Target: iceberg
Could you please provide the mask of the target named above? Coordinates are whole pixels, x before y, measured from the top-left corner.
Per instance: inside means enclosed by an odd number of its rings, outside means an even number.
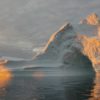
[[[49,67],[56,67],[61,66],[59,67],[65,68],[68,70],[76,71],[76,72],[80,71],[80,69],[84,72],[91,70],[99,71],[100,69],[99,67],[100,63],[100,25],[100,20],[97,14],[93,13],[92,13],[85,19],[81,20],[79,24],[75,24],[73,25],[69,23],[67,23],[61,27],[58,31],[52,34],[50,38],[47,42],[47,44],[40,50],[38,50],[38,54],[37,52],[35,56],[34,56],[32,60],[28,61],[21,61],[20,60],[20,64],[16,64],[19,63],[18,61],[16,62],[15,60],[16,65],[18,65],[23,64],[20,66],[24,65],[24,69],[28,68],[32,68],[33,66],[38,67],[44,66]],[[10,64],[14,65],[14,61],[12,64],[11,60],[9,63],[8,61],[8,65]]]
[[[100,20],[97,14],[93,13],[86,18],[79,22],[81,23],[74,25],[69,24],[71,23],[67,23],[61,27],[58,31],[52,34],[52,35],[43,49],[42,52],[41,52],[35,57],[34,61],[40,61],[44,63],[44,59],[45,59],[45,63],[48,63],[48,61],[51,61],[51,65],[53,63],[57,63],[68,64],[68,65],[72,64],[77,65],[79,62],[82,66],[82,61],[84,66],[84,61],[87,59],[88,60],[90,61],[95,71],[99,70],[100,58],[100,28],[99,23],[100,25]],[[83,58],[85,57],[86,59],[81,59],[83,56]]]

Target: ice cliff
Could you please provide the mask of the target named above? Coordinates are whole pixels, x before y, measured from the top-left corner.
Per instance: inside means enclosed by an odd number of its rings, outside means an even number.
[[[57,32],[53,33],[49,40],[48,41],[46,45],[43,49],[41,53],[38,55],[37,55],[36,59],[42,59],[42,61],[44,57],[46,59],[50,59],[54,62],[59,62],[69,64],[75,64],[76,61],[77,63],[84,62],[84,59],[81,59],[81,61],[79,56],[80,54],[84,56],[85,57],[90,60],[95,70],[99,69],[100,59],[100,28],[99,23],[100,25],[100,20],[98,16],[94,13],[91,13],[87,18],[80,21],[80,24],[72,25],[69,23],[66,24],[60,28]]]

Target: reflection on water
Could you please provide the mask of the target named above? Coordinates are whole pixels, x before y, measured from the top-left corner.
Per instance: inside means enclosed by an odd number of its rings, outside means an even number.
[[[92,97],[88,100],[100,100],[100,72],[97,72],[96,74],[96,78],[94,82],[95,84],[91,94]]]
[[[45,73],[44,73],[41,71],[37,71],[35,72],[34,72],[32,76],[37,79],[41,79],[45,77]]]
[[[40,71],[26,71],[28,72],[23,71],[19,72],[20,71],[13,72],[14,76],[11,83],[10,84],[6,89],[6,94],[4,98],[5,99],[2,99],[0,96],[0,100],[31,100],[86,100],[90,98],[91,96],[91,90],[93,90],[94,83],[94,79],[90,76],[78,76],[69,76],[67,75],[57,76],[59,72],[55,70],[53,73],[51,72],[53,75],[49,76],[50,75],[50,71],[44,70]],[[28,76],[27,75],[29,74],[32,74]],[[26,76],[23,75],[27,74]],[[55,72],[55,76],[54,74]]]
[[[95,80],[93,79],[95,78],[90,75],[81,75],[71,76],[66,75],[58,76],[58,72],[59,73],[61,72],[57,70],[58,69],[52,71],[52,70],[48,69],[50,70],[45,69],[41,70],[21,71],[14,71],[13,74],[13,79],[12,76],[11,71],[9,71],[4,65],[0,66],[0,100],[100,100],[100,74],[98,73],[97,72]],[[9,81],[11,83],[8,85]],[[52,75],[49,74],[51,73]]]
[[[6,92],[6,88],[9,83],[11,79],[12,73],[11,75],[11,71],[7,69],[7,67],[3,65],[0,65],[0,97],[5,96]]]

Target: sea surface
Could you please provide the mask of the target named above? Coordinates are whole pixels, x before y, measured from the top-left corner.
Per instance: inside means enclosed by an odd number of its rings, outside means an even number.
[[[0,0],[0,57],[8,58],[11,60],[19,60],[23,59],[27,61],[33,57],[35,52],[36,51],[40,50],[40,48],[44,47],[52,33],[53,33],[59,29],[59,27],[63,25],[64,23],[69,22],[73,24],[77,24],[81,21],[80,20],[84,18],[89,14],[93,12],[97,13],[100,17],[100,0]],[[9,66],[4,65],[0,65],[0,100],[100,100],[100,76],[99,72],[95,75],[97,76],[86,75],[84,72],[82,75],[76,74],[69,75],[66,70],[61,69],[57,68],[44,68],[40,69],[24,70],[13,70],[9,69]],[[17,66],[11,63],[11,67],[14,68]],[[19,66],[17,65],[20,69],[20,63]]]
[[[29,70],[17,70],[13,71],[9,70],[6,66],[2,65],[0,67],[1,68],[0,73],[0,100],[100,100],[100,75],[98,72],[96,76],[97,77],[94,77],[90,75],[82,75],[84,74],[78,75],[79,74],[72,75],[68,75],[64,70],[57,68],[45,68]]]

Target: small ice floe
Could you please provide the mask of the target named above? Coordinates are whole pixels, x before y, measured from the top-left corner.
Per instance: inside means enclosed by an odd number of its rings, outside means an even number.
[[[8,62],[8,61],[9,60],[5,59],[0,58],[0,65],[5,64]]]

